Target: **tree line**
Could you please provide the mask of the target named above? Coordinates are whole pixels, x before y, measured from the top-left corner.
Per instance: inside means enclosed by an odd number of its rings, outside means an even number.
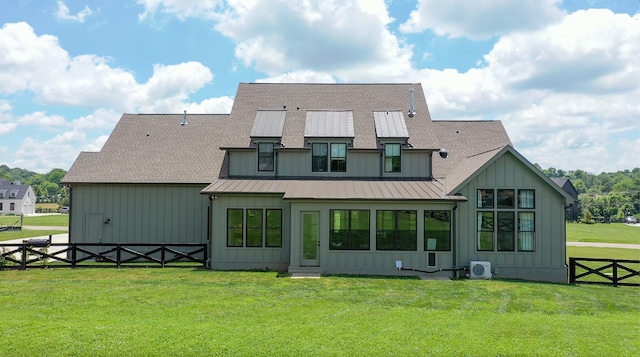
[[[544,169],[535,164],[547,177],[564,177],[569,178],[579,194],[580,208],[580,213],[584,220],[593,217],[604,217],[616,221],[622,221],[626,215],[640,216],[640,168],[609,173],[592,174],[582,170],[565,171],[561,169],[551,168]],[[0,178],[4,178],[12,182],[18,181],[22,184],[31,185],[40,202],[55,202],[61,205],[69,205],[68,190],[60,183],[67,171],[56,168],[45,174],[35,172],[18,168],[10,168],[6,165],[0,165]]]
[[[18,182],[23,185],[30,185],[37,197],[38,202],[50,202],[57,203],[63,206],[69,206],[68,190],[60,183],[68,171],[58,168],[53,169],[47,173],[43,174],[19,168],[10,168],[6,165],[0,165],[0,177],[12,182]]]
[[[553,168],[543,169],[536,165],[546,175],[550,177],[564,177],[569,178],[579,194],[579,208],[582,221],[589,222],[598,216],[613,221],[622,221],[627,215],[634,215],[640,218],[640,168],[609,173],[592,174],[581,170],[565,171]]]

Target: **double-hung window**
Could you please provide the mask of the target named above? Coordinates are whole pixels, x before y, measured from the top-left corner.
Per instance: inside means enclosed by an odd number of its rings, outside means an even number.
[[[328,169],[328,143],[312,143],[312,172],[326,172]]]
[[[331,172],[346,172],[347,163],[346,159],[347,151],[347,145],[344,143],[331,143]]]
[[[401,172],[401,144],[385,144],[385,163],[384,168],[385,172],[390,173],[394,173]]]
[[[274,144],[272,143],[258,143],[258,171],[274,171],[274,152],[273,148]]]
[[[535,191],[531,189],[477,189],[477,251],[533,251],[535,236]]]

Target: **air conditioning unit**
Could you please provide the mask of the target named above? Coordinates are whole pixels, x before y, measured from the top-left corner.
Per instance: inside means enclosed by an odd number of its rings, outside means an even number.
[[[469,271],[471,279],[491,279],[492,275],[491,270],[491,263],[487,261],[470,261]]]

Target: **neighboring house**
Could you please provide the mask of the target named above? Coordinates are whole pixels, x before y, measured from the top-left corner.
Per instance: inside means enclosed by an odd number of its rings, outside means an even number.
[[[579,194],[577,190],[572,183],[570,179],[565,177],[559,178],[551,178],[551,180],[559,186],[568,194],[573,198],[573,203],[569,205],[565,209],[565,216],[568,221],[573,222],[578,221],[579,217]]]
[[[573,199],[514,149],[500,121],[432,121],[421,84],[256,84],[240,83],[230,115],[172,114],[135,115],[124,114],[100,152],[82,152],[63,180],[71,189],[70,241],[75,242],[165,243],[208,242],[212,269],[267,269],[344,274],[413,274],[417,272],[395,269],[398,261],[405,267],[430,272],[435,276],[465,276],[471,261],[488,261],[495,277],[567,282],[564,206]]]
[[[26,214],[31,214],[35,213],[36,197],[33,190],[30,185],[21,185],[20,182],[16,182],[12,183],[5,179],[0,179],[0,214],[13,214],[17,215]]]

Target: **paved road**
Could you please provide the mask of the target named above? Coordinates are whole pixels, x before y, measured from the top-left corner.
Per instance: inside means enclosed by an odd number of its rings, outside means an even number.
[[[614,248],[633,249],[640,249],[640,244],[629,244],[607,243],[585,242],[567,242],[566,244],[567,246],[590,247]]]

